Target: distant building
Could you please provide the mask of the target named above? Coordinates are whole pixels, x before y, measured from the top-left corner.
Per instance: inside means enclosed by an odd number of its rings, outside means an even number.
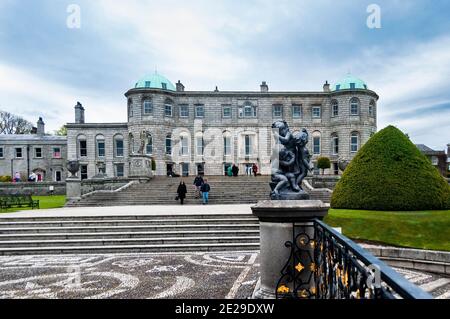
[[[0,135],[0,176],[9,176],[14,177],[16,172],[20,173],[22,181],[27,181],[28,177],[34,172],[38,181],[65,181],[67,174],[66,168],[67,152],[67,138],[64,136],[55,136],[45,135],[45,124],[40,117],[36,128],[31,132],[35,134],[13,135]]]
[[[442,151],[438,151],[434,150],[423,144],[418,144],[416,145],[421,152],[428,157],[432,164],[432,165],[436,167],[442,175],[446,177],[447,175],[447,167],[448,169],[447,160],[448,162],[447,156],[444,150]]]
[[[197,174],[222,175],[230,165],[237,164],[242,174],[253,164],[257,165],[260,173],[267,175],[271,174],[272,135],[271,124],[278,120],[285,120],[294,134],[305,127],[309,133],[308,147],[317,173],[317,159],[321,156],[330,157],[333,167],[325,173],[339,174],[338,160],[352,160],[361,147],[377,130],[377,107],[378,95],[361,80],[349,75],[332,86],[326,82],[322,90],[312,92],[292,91],[271,92],[266,82],[262,82],[258,91],[220,91],[217,87],[210,91],[187,91],[180,81],[174,85],[166,78],[156,73],[140,79],[125,95],[128,114],[126,121],[119,123],[85,123],[84,108],[79,102],[75,107],[75,123],[67,123],[68,137],[68,160],[79,160],[81,167],[80,175],[82,179],[91,178],[99,174],[105,174],[110,177],[131,177],[136,166],[147,166],[153,161],[156,165],[155,174],[164,176],[173,172],[184,176]],[[149,158],[142,165],[141,158]],[[214,161],[208,160],[210,155],[215,157]]]
[[[448,144],[447,145],[447,171],[450,172],[450,143]]]

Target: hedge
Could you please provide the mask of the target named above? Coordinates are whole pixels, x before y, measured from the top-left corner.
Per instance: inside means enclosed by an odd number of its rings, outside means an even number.
[[[450,209],[450,186],[431,163],[408,138],[403,132],[391,125],[376,134],[363,146],[344,172],[343,176],[337,184],[333,193],[331,203],[331,208],[345,209],[409,211],[422,210],[439,210]]]

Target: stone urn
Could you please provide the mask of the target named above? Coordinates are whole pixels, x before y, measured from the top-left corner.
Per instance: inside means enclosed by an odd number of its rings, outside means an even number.
[[[79,171],[80,167],[79,161],[77,160],[67,161],[67,168],[71,175],[70,177],[72,178],[76,177],[76,173]]]
[[[348,166],[350,162],[349,160],[339,159],[338,162],[338,166],[341,171],[344,172],[347,167]]]

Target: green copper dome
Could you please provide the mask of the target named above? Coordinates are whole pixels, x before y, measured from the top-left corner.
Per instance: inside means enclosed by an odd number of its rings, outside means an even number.
[[[366,89],[367,91],[368,87],[367,84],[363,81],[349,74],[345,77],[345,78],[340,81],[339,81],[333,86],[333,90],[336,91],[351,89]]]
[[[174,85],[165,77],[155,72],[153,75],[148,75],[144,77],[137,82],[135,86],[135,88],[144,88],[161,89],[173,91],[177,91]]]

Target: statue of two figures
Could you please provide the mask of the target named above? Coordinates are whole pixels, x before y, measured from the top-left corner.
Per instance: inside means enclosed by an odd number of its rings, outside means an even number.
[[[290,132],[288,125],[285,121],[276,121],[272,126],[275,137],[278,142],[272,160],[272,179],[270,184],[272,189],[271,200],[295,200],[310,199],[309,194],[304,191],[301,186],[303,181],[311,170],[310,163],[310,155],[306,146],[308,142],[309,135],[306,129],[294,134]]]

